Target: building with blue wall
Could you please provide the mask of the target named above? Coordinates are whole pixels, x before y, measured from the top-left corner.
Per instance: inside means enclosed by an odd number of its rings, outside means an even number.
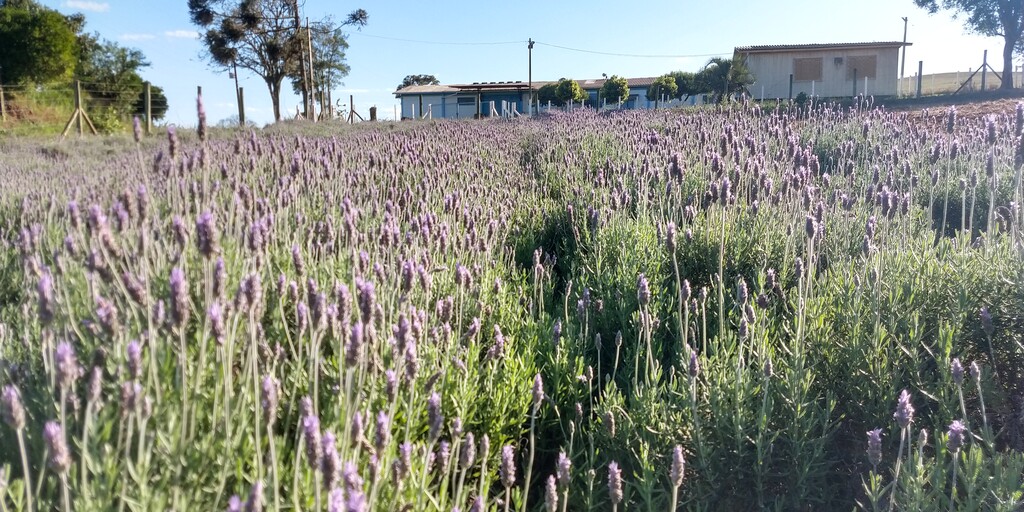
[[[401,103],[401,119],[430,118],[464,119],[529,113],[530,85],[522,81],[502,82],[476,82],[468,84],[438,85],[412,85],[394,92]],[[627,78],[630,91],[629,98],[621,104],[624,109],[654,108],[657,103],[646,98],[647,91],[655,77]],[[606,80],[602,78],[577,81],[589,97],[586,107],[606,106],[599,93]],[[532,86],[535,98],[538,90],[552,81],[533,81]],[[618,103],[607,103],[606,108],[618,108]],[[698,100],[692,99],[685,104],[696,104]],[[675,100],[670,105],[678,105],[683,103]]]

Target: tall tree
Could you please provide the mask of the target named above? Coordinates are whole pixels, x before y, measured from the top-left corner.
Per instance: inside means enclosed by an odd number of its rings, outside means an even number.
[[[225,71],[235,65],[248,70],[261,77],[266,84],[271,98],[276,122],[281,119],[280,98],[283,80],[295,68],[304,69],[303,52],[305,32],[301,30],[298,0],[187,0],[192,22],[206,30],[203,39],[209,57],[215,66]],[[359,9],[350,13],[341,24],[360,27],[367,23],[368,15],[365,10]]]
[[[657,78],[648,89],[646,96],[649,101],[660,101],[664,98],[672,98],[676,97],[678,87],[674,78],[672,75],[664,75]]]
[[[610,102],[617,102],[627,100],[630,92],[627,79],[614,75],[605,81],[601,88],[601,96]]]
[[[34,2],[5,2],[0,8],[0,59],[0,79],[9,83],[26,82],[41,83],[69,78],[74,67],[76,56],[76,40],[75,31],[66,17],[51,9],[40,7]]]
[[[1003,54],[1003,71],[1000,88],[1006,90],[1013,89],[1013,56],[1015,48],[1021,41],[1024,30],[1024,3],[1020,0],[913,0],[917,6],[927,9],[929,13],[936,13],[939,9],[952,10],[955,15],[961,15],[967,28],[973,32],[986,36],[1000,36],[1004,39]]]
[[[697,74],[690,72],[676,71],[669,74],[675,81],[677,87],[675,97],[684,101],[693,96],[710,92],[702,81],[697,79]]]
[[[714,94],[715,103],[721,103],[727,98],[734,94],[745,91],[747,87],[755,81],[753,76],[742,59],[730,59],[715,57],[709,61],[697,76],[697,81],[700,82],[700,87]]]
[[[141,69],[150,65],[140,50],[123,47],[111,41],[103,41],[93,46],[84,48],[75,74],[83,83],[94,107],[106,110],[105,114],[112,119],[127,119],[134,109],[134,105],[144,89],[144,82],[139,73]]]
[[[419,74],[415,75],[407,75],[399,85],[397,89],[400,90],[406,87],[417,85],[439,85],[440,83],[438,79],[434,75],[424,74]]]

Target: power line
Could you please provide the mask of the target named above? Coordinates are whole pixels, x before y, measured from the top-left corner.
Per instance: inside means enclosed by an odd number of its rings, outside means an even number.
[[[679,54],[675,55],[663,54],[639,54],[608,52],[571,47],[548,43],[533,41],[537,44],[553,48],[577,52],[608,56],[639,58],[678,58],[711,57],[731,54],[731,52],[723,52],[699,54]],[[350,34],[377,39],[420,44],[466,46],[484,46],[524,44],[528,42],[523,40],[513,41],[485,41],[467,42],[445,41],[434,41],[375,35],[359,31]]]
[[[462,42],[440,41],[431,41],[384,36],[368,34],[360,31],[350,33],[350,35],[357,35],[377,39],[414,43],[421,44],[444,45],[467,46],[503,45],[520,44],[526,43],[526,40],[493,42]]]
[[[631,54],[623,53],[607,52],[569,47],[536,41],[536,44],[564,50],[585,53],[609,56],[641,58],[681,58],[704,57],[713,57],[728,54],[732,52],[725,52],[702,54],[674,55]]]

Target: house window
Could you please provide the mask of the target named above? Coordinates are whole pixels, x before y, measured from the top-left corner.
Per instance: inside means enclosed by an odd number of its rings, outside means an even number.
[[[459,96],[457,99],[457,105],[476,105],[476,98],[472,96]]]
[[[866,77],[872,79],[876,79],[877,63],[877,55],[871,55],[869,56],[852,56],[847,58],[847,79],[851,81],[854,77],[854,71],[856,68],[856,75],[858,79],[862,79]]]
[[[794,59],[794,81],[822,81],[822,76],[823,60],[820,58],[798,58]]]

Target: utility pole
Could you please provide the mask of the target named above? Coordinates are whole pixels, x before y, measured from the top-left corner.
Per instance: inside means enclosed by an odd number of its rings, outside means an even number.
[[[234,79],[236,92],[236,104],[238,111],[239,123],[241,127],[245,127],[245,120],[244,111],[241,98],[240,93],[239,81],[237,71],[237,66],[235,61],[233,58],[232,62],[233,68],[233,72],[232,74]]]
[[[900,73],[900,92],[902,92],[903,87],[905,64],[906,53],[907,31],[908,17],[901,17],[904,22],[904,28],[903,41],[901,62]]]
[[[531,37],[528,40],[528,76],[529,98],[530,98],[528,112],[532,116],[532,108],[534,95],[532,85],[532,50],[534,46],[534,42]]]
[[[299,52],[300,56],[299,61],[300,66],[302,94],[304,109],[306,109],[306,115],[308,119],[309,91],[309,85],[306,72],[306,63],[305,52],[303,48],[301,32],[302,27],[300,10],[298,0],[292,0],[292,7],[294,11],[294,37],[293,41],[297,41],[299,48]]]
[[[310,91],[309,104],[307,112],[311,121],[316,122],[316,91],[314,73],[314,66],[313,47],[311,35],[311,31],[308,16],[306,19],[306,31],[307,41],[309,48],[309,89]]]

